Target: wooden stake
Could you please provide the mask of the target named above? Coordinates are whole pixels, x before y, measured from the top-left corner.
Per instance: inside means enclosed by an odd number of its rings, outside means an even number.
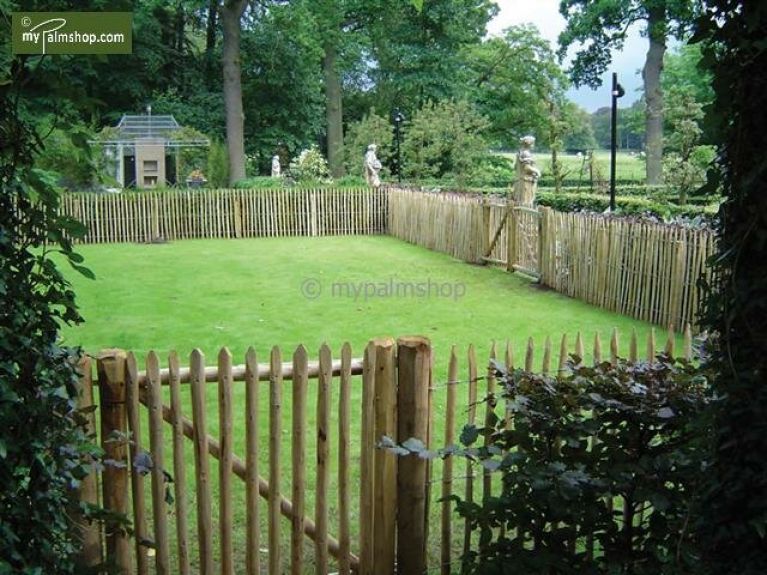
[[[152,487],[152,504],[154,528],[155,556],[155,567],[157,575],[166,575],[170,573],[170,558],[167,519],[167,513],[165,507],[165,467],[162,409],[162,393],[159,375],[159,358],[154,351],[148,353],[146,362],[149,385],[149,415],[150,447],[152,459],[151,481]]]
[[[232,419],[232,356],[227,348],[222,348],[219,353],[218,358],[219,377],[218,390],[219,418],[219,442],[221,453],[219,464],[219,522],[221,565],[221,575],[234,575],[232,530],[233,524],[232,491],[231,487],[233,454]]]
[[[214,570],[212,534],[210,483],[210,475],[208,457],[208,438],[206,424],[206,409],[204,375],[204,356],[200,350],[195,349],[190,356],[191,379],[190,383],[192,398],[192,409],[194,425],[194,447],[196,478],[197,514],[199,561],[201,575],[213,575]]]
[[[126,383],[125,379],[126,355],[122,350],[112,349],[103,351],[97,357],[97,366],[100,396],[101,436],[105,459],[115,461],[119,465],[110,465],[105,468],[102,475],[103,505],[105,509],[116,514],[123,515],[128,514],[128,455],[127,442],[115,439],[120,435],[124,437],[127,430],[126,403]],[[117,521],[106,519],[105,524],[107,558],[114,561],[115,566],[121,574],[131,573],[131,555],[129,538]]]
[[[253,347],[249,347],[245,355],[246,367],[245,381],[246,391],[246,406],[245,410],[246,430],[246,536],[246,575],[259,575],[260,567],[259,482],[259,452],[258,441],[259,419],[259,378],[257,356]]]
[[[397,565],[398,572],[415,574],[424,572],[427,567],[426,551],[427,535],[427,461],[415,455],[402,456],[398,462]],[[414,437],[428,446],[429,414],[428,398],[431,364],[431,346],[428,339],[420,337],[399,338],[397,342],[398,380],[398,440],[402,441]]]
[[[329,477],[330,398],[332,378],[332,360],[330,348],[324,343],[319,350],[320,372],[317,389],[316,424],[316,461],[315,518],[317,529],[317,536],[315,540],[315,570],[319,573],[328,573],[328,551],[327,547],[328,533],[328,508],[327,504]]]
[[[306,350],[302,344],[297,349],[293,356],[294,370],[295,375],[292,384],[292,499],[294,511],[291,522],[291,574],[296,575],[303,575],[303,548],[306,481],[305,475],[306,443],[306,405],[308,360]]]
[[[188,542],[188,521],[187,498],[186,470],[184,450],[183,416],[181,404],[179,373],[179,360],[176,352],[171,352],[168,361],[170,373],[169,377],[173,441],[174,494],[176,510],[176,527],[178,562],[179,575],[190,575],[190,570]]]

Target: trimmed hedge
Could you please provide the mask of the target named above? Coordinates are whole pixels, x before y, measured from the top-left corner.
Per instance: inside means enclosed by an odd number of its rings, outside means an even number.
[[[635,196],[616,196],[616,208],[619,213],[626,215],[650,215],[664,219],[675,217],[695,218],[700,217],[713,217],[718,209],[718,204],[704,206],[696,205],[689,205],[681,206],[665,201],[657,201]],[[603,194],[563,193],[543,192],[539,191],[537,198],[538,205],[550,207],[558,211],[568,212],[579,211],[604,212],[609,208],[610,200],[609,196]]]

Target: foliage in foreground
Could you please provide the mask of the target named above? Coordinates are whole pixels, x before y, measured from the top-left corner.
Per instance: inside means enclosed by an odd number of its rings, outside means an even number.
[[[501,473],[501,490],[476,502],[453,496],[459,513],[479,536],[479,544],[463,558],[464,572],[488,574],[525,573],[631,574],[642,575],[702,573],[703,568],[695,532],[708,435],[702,422],[708,401],[706,373],[689,362],[659,355],[654,362],[606,362],[587,368],[576,356],[559,376],[541,375],[494,365],[501,391],[485,399],[495,408],[482,427],[466,426],[459,437],[463,447],[449,446],[438,455],[460,455],[480,463],[485,473]],[[416,453],[423,457],[437,456],[412,439],[398,447],[384,440],[384,445],[399,454]]]
[[[94,453],[84,428],[83,414],[77,410],[77,350],[59,346],[58,335],[61,324],[74,324],[80,320],[71,288],[50,257],[54,249],[75,268],[87,274],[69,239],[85,231],[79,223],[58,214],[59,195],[50,173],[32,167],[42,148],[39,129],[27,119],[43,117],[42,111],[34,108],[29,93],[54,94],[64,90],[58,82],[70,83],[68,77],[37,68],[38,76],[32,76],[23,60],[9,57],[0,60],[0,252],[0,295],[3,304],[0,325],[0,501],[0,573],[43,575],[82,573],[75,560],[79,545],[72,521],[80,511],[75,489],[89,469],[87,455]],[[10,31],[0,23],[0,54],[10,55]],[[1,22],[11,22],[3,5]],[[18,93],[24,85],[24,98]]]
[[[697,25],[697,37],[702,41],[705,65],[714,77],[715,102],[709,111],[708,121],[714,140],[718,142],[718,170],[709,174],[711,187],[721,187],[726,200],[721,211],[718,229],[720,239],[717,257],[712,263],[720,281],[711,292],[703,325],[719,334],[719,342],[713,352],[714,388],[724,398],[717,407],[714,425],[716,439],[707,486],[701,535],[705,542],[706,560],[716,575],[761,575],[767,572],[767,437],[767,387],[764,382],[767,371],[767,259],[767,157],[764,152],[767,147],[767,47],[764,40],[767,27],[767,10],[764,3],[729,0],[706,0],[706,8]]]

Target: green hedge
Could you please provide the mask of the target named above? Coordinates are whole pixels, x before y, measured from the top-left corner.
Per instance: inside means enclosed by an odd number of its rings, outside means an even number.
[[[685,217],[689,218],[714,216],[718,208],[717,204],[703,206],[697,205],[689,205],[681,206],[665,201],[654,201],[649,199],[628,195],[630,196],[616,196],[616,208],[619,213],[627,215],[650,215],[664,219],[672,217]],[[550,207],[556,210],[565,212],[582,211],[603,212],[609,208],[610,200],[609,196],[601,194],[538,192],[537,197],[538,205]]]

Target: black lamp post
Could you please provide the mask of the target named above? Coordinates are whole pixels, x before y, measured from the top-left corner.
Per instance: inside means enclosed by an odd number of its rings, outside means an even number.
[[[398,181],[400,184],[402,180],[401,175],[401,124],[405,121],[405,117],[399,108],[395,108],[393,115],[393,119],[395,126],[396,156],[396,160]]]
[[[610,212],[614,212],[616,208],[615,204],[616,182],[616,169],[617,125],[617,100],[625,94],[625,90],[618,82],[617,77],[617,73],[612,73],[612,102],[611,125],[611,162],[610,185]]]

